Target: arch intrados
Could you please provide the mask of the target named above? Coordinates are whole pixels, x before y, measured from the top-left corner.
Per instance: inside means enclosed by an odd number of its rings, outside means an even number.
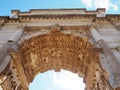
[[[34,37],[29,38],[19,45],[20,52],[22,55],[20,56],[23,56],[22,59],[23,66],[25,71],[25,73],[29,82],[30,83],[35,77],[39,72],[45,72],[45,71],[54,69],[56,71],[62,69],[64,69],[72,72],[77,73],[81,76],[84,77],[86,77],[86,70],[88,73],[87,69],[92,61],[95,62],[96,62],[98,58],[97,55],[93,49],[92,48],[92,44],[84,39],[84,38],[77,36],[73,34],[66,34],[60,32],[60,31],[56,31],[42,35],[38,35]],[[55,56],[53,53],[56,53]],[[39,62],[36,61],[38,60]],[[94,69],[94,64],[93,67]],[[53,56],[51,55],[53,54]],[[93,60],[94,59],[96,60]],[[37,64],[39,65],[36,65]],[[35,65],[37,66],[34,66]]]

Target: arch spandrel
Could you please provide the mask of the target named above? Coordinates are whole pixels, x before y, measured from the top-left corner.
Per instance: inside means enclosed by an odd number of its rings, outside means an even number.
[[[93,49],[93,45],[84,38],[73,34],[69,34],[61,33],[61,31],[57,30],[59,31],[52,31],[48,33],[42,35],[38,35],[29,39],[24,41],[23,43],[19,45],[19,49],[21,57],[22,57],[21,61],[25,72],[26,78],[27,76],[28,83],[32,82],[32,81],[36,75],[37,74],[40,72],[42,73],[48,70],[52,70],[58,71],[61,69],[63,69],[68,70],[72,72],[77,73],[82,77],[83,77],[87,87],[88,88],[91,90],[94,90],[91,88],[97,88],[100,86],[94,86],[97,84],[104,83],[99,81],[101,78],[101,73],[106,72],[104,71],[103,71],[99,62],[99,57],[97,52]],[[96,90],[101,90],[107,88],[101,86],[101,88]],[[108,83],[107,80],[108,82],[107,78],[105,78],[106,82],[105,83]],[[97,72],[100,68],[101,72]],[[103,74],[103,77],[105,77]]]

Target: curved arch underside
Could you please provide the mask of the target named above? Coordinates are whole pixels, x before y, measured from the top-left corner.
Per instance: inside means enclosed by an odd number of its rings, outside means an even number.
[[[19,46],[19,50],[22,58],[21,60],[25,73],[26,76],[29,83],[33,80],[37,73],[41,72],[41,73],[46,71],[54,69],[56,71],[60,71],[58,70],[63,69],[68,70],[72,72],[77,73],[82,77],[84,78],[84,82],[85,82],[88,90],[94,90],[92,89],[99,90],[103,90],[107,89],[109,86],[108,81],[104,74],[106,74],[104,70],[103,72],[101,65],[99,63],[98,53],[92,48],[92,44],[91,44],[83,38],[76,36],[75,36],[72,34],[64,34],[59,31],[53,31],[51,32],[46,34],[33,37],[25,41],[20,45]],[[103,86],[106,85],[105,87]],[[106,87],[107,85],[108,87]],[[107,81],[104,81],[105,80]]]

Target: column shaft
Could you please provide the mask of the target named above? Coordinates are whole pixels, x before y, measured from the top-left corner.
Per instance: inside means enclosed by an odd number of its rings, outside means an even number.
[[[111,77],[110,82],[110,83],[112,87],[119,87],[120,85],[120,78],[119,80],[120,76],[120,62],[119,61],[109,47],[102,37],[100,35],[98,31],[97,33],[97,31],[93,26],[91,29],[91,34],[96,42],[97,42],[101,49],[102,48],[103,49],[103,53],[106,59],[105,58],[106,62],[105,60],[106,63],[103,64],[108,66],[105,67],[109,66],[110,69],[108,71],[108,68],[105,69],[109,72],[109,74],[113,75],[113,78],[111,75],[110,79]]]

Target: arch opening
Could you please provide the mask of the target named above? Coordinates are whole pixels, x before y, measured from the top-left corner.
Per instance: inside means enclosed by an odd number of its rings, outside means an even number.
[[[83,84],[83,79],[78,76],[78,74],[75,74],[71,72],[65,70],[61,70],[61,72],[55,72],[52,70],[50,70],[44,73],[39,73],[34,79],[32,83],[30,83],[29,88],[29,90],[40,90],[38,89],[47,90],[84,90],[85,86],[84,82]]]

